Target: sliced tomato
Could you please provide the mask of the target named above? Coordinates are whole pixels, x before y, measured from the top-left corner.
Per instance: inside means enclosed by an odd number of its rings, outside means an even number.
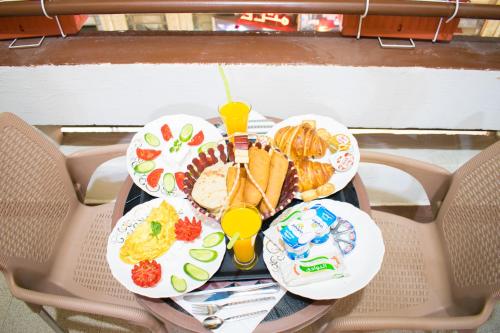
[[[168,141],[173,138],[173,137],[172,133],[168,124],[164,124],[161,128],[161,132],[163,137],[165,141]]]
[[[135,267],[132,270],[132,279],[135,284],[141,287],[151,287],[155,285],[160,281],[161,277],[161,265],[154,260],[148,261],[150,260],[144,260],[133,266]]]
[[[161,154],[161,150],[147,149],[136,148],[136,153],[139,159],[147,161],[152,160],[159,156]]]
[[[191,241],[197,238],[201,234],[202,228],[201,221],[197,220],[194,216],[190,222],[188,216],[183,219],[179,219],[179,221],[175,224],[175,228],[176,238],[178,240]]]
[[[192,146],[196,146],[201,144],[202,143],[204,139],[204,135],[202,131],[200,130],[192,139],[188,144],[188,145]]]
[[[180,190],[183,190],[184,186],[184,184],[183,182],[185,178],[185,173],[183,172],[177,172],[175,173],[175,177],[176,183],[177,185]]]
[[[150,172],[146,180],[148,185],[153,188],[156,188],[158,184],[164,169],[160,168],[158,169],[156,169]]]

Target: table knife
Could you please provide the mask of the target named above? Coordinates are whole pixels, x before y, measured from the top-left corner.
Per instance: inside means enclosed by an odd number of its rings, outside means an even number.
[[[233,295],[242,296],[251,295],[272,294],[278,292],[280,289],[279,285],[275,284],[271,285],[262,285],[264,286],[256,285],[250,288],[242,290],[220,290],[209,293],[198,294],[192,295],[184,295],[183,300],[190,302],[207,302],[220,300],[225,299]]]

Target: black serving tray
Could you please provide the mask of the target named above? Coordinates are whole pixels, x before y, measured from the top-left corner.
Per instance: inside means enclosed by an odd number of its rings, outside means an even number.
[[[226,251],[225,255],[219,270],[215,273],[209,281],[213,282],[220,281],[231,281],[254,280],[272,278],[264,262],[262,255],[263,233],[262,231],[267,229],[272,222],[277,216],[266,219],[263,222],[262,230],[258,235],[255,245],[258,260],[256,264],[252,269],[244,271],[237,269],[233,262],[233,251]],[[133,183],[127,198],[124,209],[124,215],[134,207],[155,198],[143,191]],[[353,185],[351,181],[344,189],[328,197],[328,199],[331,199],[350,203],[359,208],[359,201]],[[303,201],[294,199],[285,209],[303,202]]]
[[[256,265],[252,269],[245,271],[236,269],[233,260],[233,251],[229,250],[225,252],[225,256],[219,269],[212,277],[209,281],[237,281],[248,280],[265,279],[272,278],[265,264],[262,256],[263,242],[263,238],[264,236],[262,231],[260,231],[256,238],[255,245],[255,251],[258,259]]]

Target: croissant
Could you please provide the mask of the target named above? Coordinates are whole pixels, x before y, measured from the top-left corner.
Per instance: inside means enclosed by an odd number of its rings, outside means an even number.
[[[299,180],[299,191],[301,192],[316,188],[328,182],[334,173],[334,169],[331,164],[313,161],[305,159],[302,159],[294,161],[296,167]]]
[[[329,143],[318,135],[316,129],[307,123],[303,123],[296,126],[287,126],[282,128],[275,134],[274,141],[276,146],[293,160],[306,157],[311,158],[320,158],[325,156]]]

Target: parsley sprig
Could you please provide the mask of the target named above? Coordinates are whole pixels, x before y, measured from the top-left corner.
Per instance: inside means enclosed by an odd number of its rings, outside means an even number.
[[[160,223],[156,221],[152,221],[150,224],[151,228],[151,236],[154,237],[158,238],[159,235],[161,231],[162,227],[161,223]]]

